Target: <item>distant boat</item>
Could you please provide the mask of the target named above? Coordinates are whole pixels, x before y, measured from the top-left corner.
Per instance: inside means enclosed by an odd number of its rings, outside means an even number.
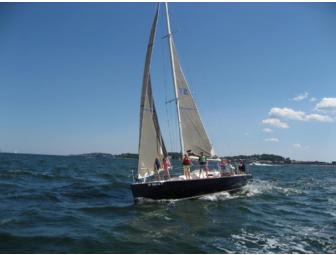
[[[253,162],[248,165],[255,166],[275,166],[273,164],[269,164],[257,162]]]
[[[138,169],[137,175],[131,185],[132,192],[135,200],[143,198],[158,199],[175,199],[195,197],[211,193],[226,191],[236,191],[242,188],[252,178],[251,174],[242,173],[223,175],[217,170],[209,170],[208,175],[200,174],[200,170],[194,170],[191,174],[191,179],[186,179],[183,175],[171,178],[167,180],[154,180],[154,162],[156,158],[162,159],[168,156],[165,144],[161,132],[153,97],[151,81],[150,68],[152,54],[159,13],[160,5],[158,4],[151,30],[148,44],[143,77],[140,110],[139,154]],[[167,36],[169,47],[173,82],[174,88],[179,132],[181,155],[188,152],[190,155],[194,155],[193,159],[198,159],[194,156],[203,153],[210,160],[218,161],[219,159],[214,158],[214,151],[202,122],[198,111],[187,82],[183,73],[177,54],[170,27],[170,23],[167,3],[165,4],[168,36]]]

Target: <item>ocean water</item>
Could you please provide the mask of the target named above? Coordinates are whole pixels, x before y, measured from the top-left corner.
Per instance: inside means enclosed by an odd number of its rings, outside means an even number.
[[[336,167],[295,165],[262,167],[258,166],[251,167],[255,180],[234,196],[224,192],[190,200],[163,201],[134,204],[129,186],[131,179],[130,169],[136,169],[137,161],[117,159],[13,154],[0,154],[0,253],[7,253],[336,253]]]

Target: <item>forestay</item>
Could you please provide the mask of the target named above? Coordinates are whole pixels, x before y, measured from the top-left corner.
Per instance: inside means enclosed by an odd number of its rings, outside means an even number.
[[[172,43],[173,53],[173,59],[175,68],[176,86],[177,86],[179,105],[181,122],[183,145],[184,143],[184,150],[187,151],[192,150],[190,151],[198,155],[202,152],[209,157],[214,155],[213,149],[200,117],[198,110],[194,101],[187,82],[181,68],[176,50],[174,43]]]
[[[147,49],[142,88],[141,98],[140,113],[139,152],[138,175],[139,179],[153,174],[154,162],[156,157],[159,157],[161,161],[163,157],[167,155],[166,149],[164,143],[161,133],[158,120],[153,97],[152,92],[150,73],[151,55],[152,57],[153,45],[155,36],[159,10],[159,6],[158,6],[151,30],[149,42]]]

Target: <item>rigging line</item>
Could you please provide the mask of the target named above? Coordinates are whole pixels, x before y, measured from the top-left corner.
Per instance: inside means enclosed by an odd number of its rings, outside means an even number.
[[[176,113],[173,105],[171,104],[168,106],[167,104],[167,109],[169,109],[169,117],[171,121],[172,126],[170,129],[170,130],[172,134],[172,151],[174,152],[178,152],[180,149],[180,145],[178,142],[179,138],[178,121]],[[164,46],[167,47],[165,52],[164,50],[165,56],[165,72],[167,72],[169,63],[168,51],[169,52],[168,46]],[[171,95],[170,98],[175,98],[175,96],[173,90],[169,89]],[[175,87],[170,84],[170,88]],[[167,73],[165,73],[166,75],[166,80],[167,78]],[[166,86],[168,84],[167,80],[166,82]]]
[[[165,97],[165,101],[167,102],[168,98],[168,92],[167,79],[166,68],[166,64],[164,54],[164,49],[161,43],[162,64],[163,74],[163,81]],[[170,120],[168,111],[168,107],[166,103],[165,106],[165,110],[167,123],[168,127],[168,131],[170,147],[170,148],[172,152],[173,147],[173,143],[170,124]]]

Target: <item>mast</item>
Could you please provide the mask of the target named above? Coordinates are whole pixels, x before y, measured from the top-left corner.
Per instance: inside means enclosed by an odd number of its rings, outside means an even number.
[[[170,57],[172,70],[173,84],[174,84],[175,98],[177,112],[178,122],[179,132],[180,144],[182,157],[183,159],[184,149],[184,144],[183,139],[181,118],[179,104],[178,92],[177,85],[175,69],[175,66],[173,56],[172,36],[172,35],[170,27],[169,13],[168,10],[168,4],[166,1],[165,5],[166,13],[167,25],[168,35],[167,35],[170,53]]]

